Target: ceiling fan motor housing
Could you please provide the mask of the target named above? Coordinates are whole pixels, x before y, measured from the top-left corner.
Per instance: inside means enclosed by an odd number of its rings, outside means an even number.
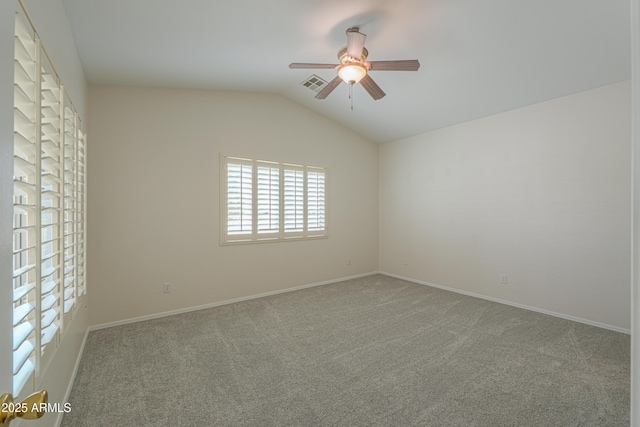
[[[348,62],[359,62],[363,64],[364,64],[368,56],[368,50],[365,48],[362,49],[362,53],[361,58],[352,58],[348,56],[347,51],[347,46],[344,47],[338,51],[338,55],[337,56],[340,61],[341,64],[344,64]]]

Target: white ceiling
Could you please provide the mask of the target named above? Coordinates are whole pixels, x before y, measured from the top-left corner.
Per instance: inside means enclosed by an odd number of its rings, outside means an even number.
[[[389,141],[630,78],[629,0],[200,0],[63,0],[88,80],[92,84],[135,85],[251,91],[278,93],[377,142]],[[342,85],[325,100],[315,100],[315,93],[299,84],[313,73],[329,81],[335,76],[335,70],[289,70],[289,62],[337,63],[337,51],[346,44],[345,29],[357,25],[367,36],[366,45],[370,60],[417,59],[422,63],[419,72],[374,72],[370,74],[388,95],[374,102],[361,87],[355,87],[354,110],[350,111],[347,85]]]

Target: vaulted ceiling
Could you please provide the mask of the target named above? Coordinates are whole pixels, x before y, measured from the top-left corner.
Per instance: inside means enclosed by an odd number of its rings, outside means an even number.
[[[628,0],[228,0],[63,0],[87,78],[91,84],[155,86],[278,93],[377,142],[385,142],[620,81],[630,79],[630,33]],[[325,100],[314,100],[316,93],[300,84],[313,73],[328,81],[335,77],[335,70],[289,70],[289,62],[337,63],[337,51],[346,44],[345,30],[354,25],[365,35],[370,60],[418,59],[422,65],[418,72],[374,72],[370,74],[388,95],[374,102],[361,86],[354,89],[353,111],[347,98],[348,87],[344,83]]]

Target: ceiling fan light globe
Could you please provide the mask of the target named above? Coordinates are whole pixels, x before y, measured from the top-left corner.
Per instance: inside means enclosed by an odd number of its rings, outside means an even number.
[[[339,77],[346,83],[351,84],[356,84],[363,78],[367,75],[367,70],[362,64],[358,63],[349,63],[343,65],[339,67],[338,72]]]

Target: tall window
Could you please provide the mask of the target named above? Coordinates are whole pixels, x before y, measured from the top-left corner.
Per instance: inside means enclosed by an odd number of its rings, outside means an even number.
[[[306,239],[327,237],[326,204],[326,188],[327,172],[326,168],[242,158],[222,156],[221,161],[221,244],[275,241],[294,239]]]
[[[16,13],[15,30],[14,106],[13,277],[13,395],[32,392],[71,321],[78,306],[77,301],[85,292],[84,258],[85,246],[84,222],[85,202],[85,135],[81,132],[79,119],[23,9],[19,8]]]

